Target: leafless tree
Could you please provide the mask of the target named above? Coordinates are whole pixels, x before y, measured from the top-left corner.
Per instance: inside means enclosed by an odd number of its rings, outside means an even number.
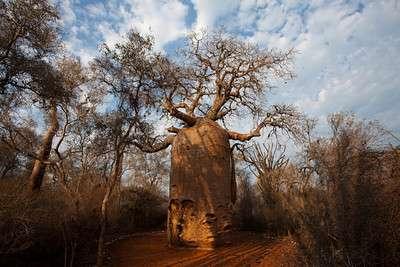
[[[272,202],[269,198],[273,193],[277,193],[285,190],[284,186],[288,186],[285,180],[285,172],[288,165],[289,161],[285,154],[285,148],[279,149],[279,145],[269,144],[264,144],[260,145],[256,144],[250,149],[242,150],[242,156],[244,160],[250,164],[253,170],[253,173],[257,179],[257,185],[267,204]]]

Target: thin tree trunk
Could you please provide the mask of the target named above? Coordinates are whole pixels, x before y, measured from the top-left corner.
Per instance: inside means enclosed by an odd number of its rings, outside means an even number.
[[[104,265],[104,250],[105,236],[107,224],[107,217],[109,200],[113,192],[114,188],[117,183],[118,179],[120,176],[122,168],[123,152],[117,151],[116,159],[113,173],[102,202],[101,208],[100,231],[98,242],[97,256],[96,267],[100,267]]]
[[[58,130],[59,126],[57,115],[57,110],[56,103],[52,100],[50,110],[50,125],[43,139],[43,142],[38,155],[38,159],[36,159],[29,179],[30,184],[29,185],[31,191],[39,191],[42,185],[43,179],[45,172],[46,166],[45,162],[49,159],[52,146],[53,139]]]

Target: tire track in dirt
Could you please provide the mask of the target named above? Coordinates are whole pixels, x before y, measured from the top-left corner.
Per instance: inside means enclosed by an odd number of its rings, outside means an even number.
[[[255,255],[257,255],[261,252],[265,250],[265,247],[261,246],[252,246],[247,248],[245,247],[241,247],[237,248],[238,252],[233,252],[229,250],[227,250],[224,254],[216,252],[216,253],[213,258],[209,259],[206,260],[208,261],[200,262],[195,262],[193,266],[204,264],[204,266],[216,265],[214,266],[224,265],[229,262],[234,262],[244,258],[251,258]]]
[[[140,266],[180,266],[185,267],[198,266],[300,266],[297,248],[294,241],[287,237],[282,239],[273,241],[262,236],[262,234],[257,234],[246,232],[238,232],[233,235],[232,243],[213,250],[182,249],[170,248],[167,245],[166,232],[156,232],[136,235],[124,240],[120,240],[110,245],[109,249],[111,256],[111,266],[123,267]]]
[[[223,265],[230,261],[231,259],[235,258],[235,259],[239,257],[244,254],[250,255],[258,251],[261,247],[255,247],[252,245],[247,244],[246,246],[241,246],[231,249],[223,249],[210,252],[210,254],[195,258],[192,258],[184,262],[182,266],[216,266]]]

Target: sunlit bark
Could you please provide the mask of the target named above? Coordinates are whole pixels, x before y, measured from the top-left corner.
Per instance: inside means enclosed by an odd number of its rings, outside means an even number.
[[[37,191],[41,188],[46,169],[46,163],[49,159],[52,147],[53,140],[59,128],[59,124],[57,116],[57,109],[56,104],[53,100],[50,107],[49,122],[49,127],[46,132],[43,139],[40,149],[38,153],[38,159],[35,160],[33,169],[29,177],[30,191]]]

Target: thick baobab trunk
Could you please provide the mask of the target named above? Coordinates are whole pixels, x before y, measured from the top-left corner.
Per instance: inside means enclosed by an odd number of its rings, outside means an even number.
[[[43,142],[39,151],[38,155],[38,159],[35,160],[33,169],[29,178],[30,186],[30,191],[36,191],[40,190],[45,172],[46,166],[45,162],[49,159],[52,146],[53,139],[58,130],[59,126],[57,115],[57,108],[55,103],[52,103],[50,109],[50,124],[48,129],[45,135],[44,134]]]
[[[182,129],[177,135],[173,144],[171,160],[170,197],[168,216],[168,238],[171,246],[186,246],[204,248],[212,248],[228,240],[232,225],[232,211],[235,194],[235,188],[232,175],[232,168],[231,151],[229,142],[228,133],[212,120],[202,118],[192,127]]]

